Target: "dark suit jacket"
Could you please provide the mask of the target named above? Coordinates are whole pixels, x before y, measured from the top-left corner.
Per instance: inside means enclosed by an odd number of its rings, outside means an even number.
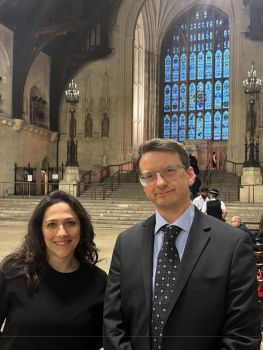
[[[256,268],[251,245],[248,235],[196,210],[194,219],[179,268],[177,278],[177,288],[172,301],[163,334],[163,350],[256,350],[260,349],[260,314],[257,298]],[[155,215],[143,222],[138,224],[122,233],[118,238],[114,249],[106,293],[104,309],[104,350],[150,350],[150,331],[152,287],[153,236],[155,221]]]

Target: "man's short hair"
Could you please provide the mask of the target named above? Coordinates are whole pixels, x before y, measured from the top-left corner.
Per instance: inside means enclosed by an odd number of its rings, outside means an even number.
[[[200,192],[209,192],[209,188],[207,186],[203,186],[200,188]]]
[[[150,152],[155,152],[153,151],[176,153],[179,157],[182,163],[185,167],[185,168],[189,168],[190,164],[189,160],[189,156],[187,152],[180,143],[177,142],[171,139],[167,139],[155,138],[154,139],[148,140],[143,142],[138,148],[134,150],[133,155],[133,162],[137,169],[139,169],[139,163],[141,158],[143,154]]]

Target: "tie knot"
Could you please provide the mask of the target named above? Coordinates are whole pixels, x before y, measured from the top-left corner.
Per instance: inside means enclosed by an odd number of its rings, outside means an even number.
[[[179,234],[181,230],[181,228],[175,225],[169,225],[171,226],[165,225],[163,226],[161,227],[163,228],[161,228],[164,233],[165,239],[167,236],[167,239],[176,239]]]

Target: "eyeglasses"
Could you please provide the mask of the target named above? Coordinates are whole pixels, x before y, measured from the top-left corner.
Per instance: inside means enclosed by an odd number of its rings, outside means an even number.
[[[153,183],[157,180],[157,173],[161,176],[163,180],[168,181],[173,179],[177,177],[179,168],[180,169],[185,169],[185,165],[184,167],[182,164],[177,164],[173,165],[170,165],[164,168],[159,171],[152,171],[141,174],[139,177],[140,182],[142,186],[146,186]]]

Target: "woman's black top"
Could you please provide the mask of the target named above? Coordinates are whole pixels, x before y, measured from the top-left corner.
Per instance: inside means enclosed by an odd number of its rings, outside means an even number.
[[[60,350],[75,350],[79,349],[96,350],[102,348],[102,335],[103,303],[106,284],[106,273],[97,267],[86,264],[81,264],[78,270],[71,273],[60,273],[48,266],[42,274],[38,289],[32,293],[27,290],[25,277],[18,277],[11,279],[6,279],[4,274],[0,271],[0,327],[5,322],[4,328],[0,338],[0,350]]]

